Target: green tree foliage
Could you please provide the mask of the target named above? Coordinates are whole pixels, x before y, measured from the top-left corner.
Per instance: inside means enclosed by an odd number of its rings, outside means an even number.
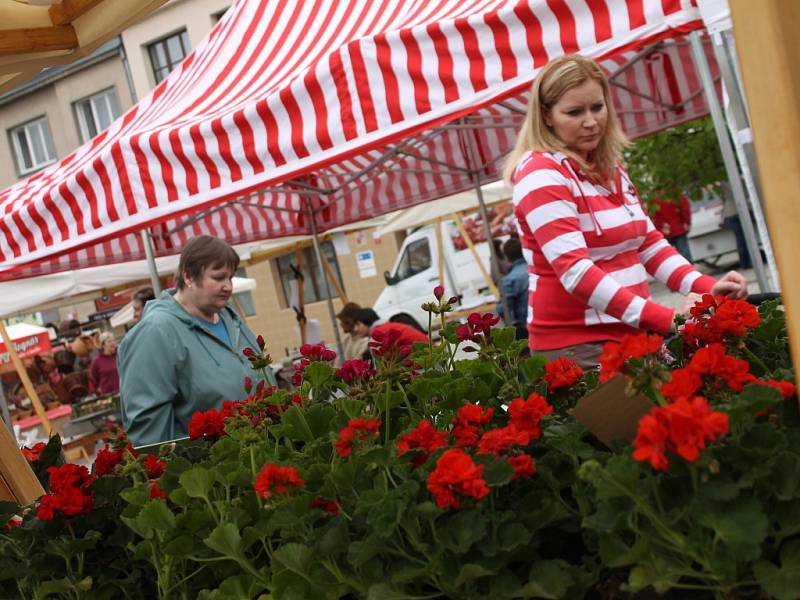
[[[701,199],[704,187],[715,192],[727,177],[711,119],[706,117],[639,139],[625,153],[629,173],[643,200],[648,201],[656,197],[676,200],[684,194],[693,200]]]

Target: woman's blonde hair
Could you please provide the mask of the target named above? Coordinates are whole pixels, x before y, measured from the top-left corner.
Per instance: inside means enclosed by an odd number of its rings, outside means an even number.
[[[624,149],[629,143],[621,128],[611,100],[608,81],[599,66],[591,59],[578,55],[565,55],[551,61],[543,67],[532,84],[526,117],[513,150],[506,161],[503,174],[506,181],[511,181],[515,170],[523,155],[529,151],[551,152],[558,151],[570,157],[587,172],[606,178],[612,173]],[[606,129],[600,143],[593,153],[593,160],[591,165],[566,147],[544,121],[545,114],[568,91],[591,80],[600,84],[607,109],[607,120]]]

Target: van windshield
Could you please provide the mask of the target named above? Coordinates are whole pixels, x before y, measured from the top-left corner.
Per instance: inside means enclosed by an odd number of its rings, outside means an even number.
[[[406,248],[399,262],[396,275],[398,279],[402,280],[424,271],[430,268],[432,264],[432,259],[429,244],[427,239],[420,239],[409,244]]]

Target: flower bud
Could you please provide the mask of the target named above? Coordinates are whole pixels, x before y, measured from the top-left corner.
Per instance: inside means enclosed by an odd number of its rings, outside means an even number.
[[[448,300],[448,304],[454,305],[454,304],[458,303],[459,299],[459,297],[457,296],[453,296]]]
[[[251,377],[247,376],[244,379],[244,387],[247,394],[251,394],[250,393],[253,387],[253,380]]]
[[[247,358],[251,358],[255,357],[255,352],[252,348],[248,347],[247,347],[243,349],[243,353]]]
[[[266,345],[265,340],[263,336],[259,334],[257,337],[257,343],[260,349],[264,350]]]
[[[438,285],[434,288],[433,293],[434,295],[437,300],[441,300],[444,294],[444,286],[440,285]]]

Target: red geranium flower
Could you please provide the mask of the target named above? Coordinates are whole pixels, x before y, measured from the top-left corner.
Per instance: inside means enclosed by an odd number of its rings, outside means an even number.
[[[21,452],[25,457],[28,462],[34,462],[38,460],[46,447],[48,443],[42,442],[37,443],[30,449],[26,447],[21,448]]]
[[[785,399],[791,398],[796,393],[796,387],[792,382],[781,380],[770,379],[768,380],[757,380],[755,383],[772,387],[779,391],[780,395]]]
[[[666,471],[670,465],[665,453],[669,431],[664,420],[659,418],[661,413],[655,413],[651,412],[640,419],[636,438],[633,443],[634,448],[633,459],[642,462],[649,462],[654,470]]]
[[[679,368],[672,371],[671,380],[663,385],[661,389],[662,393],[668,398],[674,400],[681,397],[691,397],[702,387],[703,383],[701,376],[695,371],[688,367],[686,368]]]
[[[166,493],[160,488],[157,481],[151,481],[150,486],[149,499],[166,499],[167,497]]]
[[[85,466],[68,463],[58,467],[48,467],[49,481],[49,488],[51,492],[57,493],[67,489],[75,488],[84,491],[95,479]]]
[[[482,314],[476,313],[471,313],[468,317],[467,321],[472,327],[475,332],[479,332],[485,335],[489,335],[493,326],[498,324],[500,320],[499,316],[492,313],[486,313]]]
[[[44,521],[48,521],[53,519],[58,512],[67,517],[72,517],[91,512],[93,505],[93,498],[91,494],[84,494],[79,488],[73,487],[68,487],[58,491],[58,493],[44,495],[40,500],[37,510],[37,516]]]
[[[351,384],[370,379],[375,376],[376,372],[369,361],[358,359],[346,360],[336,372],[336,376],[345,382]]]
[[[254,484],[254,488],[258,496],[262,498],[268,498],[276,494],[286,494],[292,487],[299,487],[305,484],[304,480],[300,478],[298,471],[295,467],[290,467],[278,466],[274,464],[265,464],[257,476]]]
[[[540,421],[543,416],[552,414],[553,408],[543,397],[534,392],[530,394],[527,400],[517,399],[512,400],[509,406],[508,413],[510,417],[510,421],[518,430],[527,432],[531,440],[538,439],[541,435]]]
[[[519,430],[512,424],[505,427],[492,429],[483,434],[478,442],[478,453],[483,454],[492,454],[499,456],[505,453],[513,446],[527,446],[530,442],[530,434],[526,431]]]
[[[335,445],[337,453],[342,457],[347,457],[351,455],[353,450],[354,444],[362,442],[368,442],[378,438],[381,422],[374,418],[366,420],[362,418],[357,418],[349,421],[348,425],[341,429],[339,433],[339,438]]]
[[[544,378],[550,392],[552,392],[558,389],[571,386],[577,382],[583,376],[583,369],[564,355],[552,361],[546,363]]]
[[[422,419],[415,429],[397,440],[396,445],[398,448],[398,455],[401,456],[412,450],[421,450],[427,454],[447,445],[447,433],[439,431],[427,420]]]
[[[660,351],[664,338],[655,334],[640,334],[622,336],[621,342],[609,342],[603,348],[600,358],[600,374],[599,378],[601,382],[606,382],[621,371],[626,361],[630,359],[640,358]]]
[[[479,427],[490,422],[494,414],[494,408],[489,408],[484,411],[478,404],[468,404],[458,408],[457,415],[452,422],[454,425],[452,432],[453,437],[456,439],[456,445],[460,447],[465,447],[472,446],[477,443],[481,433]]]
[[[740,337],[744,335],[747,329],[752,329],[756,327],[760,324],[761,319],[756,307],[744,300],[725,298],[719,304],[711,320],[714,328],[722,333]]]
[[[718,377],[724,381],[731,390],[741,391],[744,385],[755,380],[754,376],[749,373],[749,362],[727,355],[725,347],[715,342],[706,347],[698,349],[690,361],[688,367],[701,376],[706,375]]]
[[[163,475],[166,467],[166,462],[158,460],[156,456],[152,454],[148,454],[142,462],[147,471],[148,479],[157,479]]]
[[[311,504],[311,509],[318,509],[325,513],[329,516],[336,516],[339,512],[339,507],[336,502],[319,497],[315,497]]]
[[[311,361],[316,361],[329,362],[335,360],[337,353],[329,349],[323,344],[303,344],[300,348],[300,354]]]
[[[227,434],[224,429],[225,421],[230,415],[230,410],[226,410],[220,411],[211,409],[207,411],[195,412],[192,416],[189,423],[189,435],[191,439],[204,439],[214,441]]]
[[[460,502],[456,495],[458,494],[476,499],[480,499],[489,494],[490,490],[482,477],[484,469],[483,465],[476,465],[471,457],[460,449],[450,449],[443,453],[441,457],[437,460],[435,469],[431,473],[427,482],[427,488],[432,494],[437,505],[441,508],[459,508]]]
[[[512,480],[531,477],[535,472],[535,463],[532,457],[526,454],[521,454],[516,456],[508,457],[507,462],[514,468],[515,472],[512,478]]]
[[[122,461],[124,455],[125,449],[119,450],[111,450],[107,444],[105,447],[98,452],[94,462],[94,472],[97,477],[105,476],[112,473],[117,465]]]

